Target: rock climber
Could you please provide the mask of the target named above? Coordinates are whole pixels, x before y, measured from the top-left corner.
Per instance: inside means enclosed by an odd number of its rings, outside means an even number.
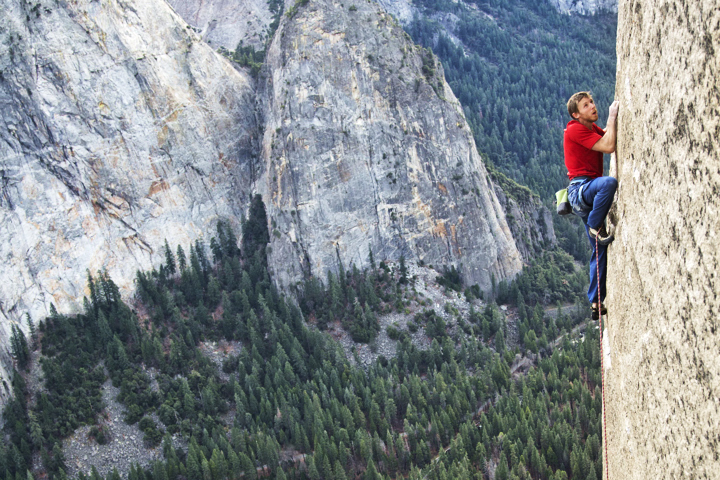
[[[589,268],[590,272],[590,284],[587,295],[592,305],[592,318],[596,320],[607,312],[604,302],[606,292],[607,246],[614,240],[614,236],[607,233],[605,226],[606,216],[613,202],[618,183],[615,178],[603,175],[603,153],[614,153],[616,146],[616,120],[620,104],[616,100],[610,107],[605,131],[593,123],[598,120],[598,112],[590,92],[578,92],[571,96],[567,103],[568,112],[572,118],[567,124],[564,134],[564,157],[570,183],[568,190],[568,199],[575,215],[579,216],[583,221],[592,251]],[[602,313],[598,307],[598,299],[602,305]]]

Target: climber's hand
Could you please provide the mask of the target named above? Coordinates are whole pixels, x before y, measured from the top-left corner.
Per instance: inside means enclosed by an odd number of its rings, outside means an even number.
[[[619,103],[617,100],[613,102],[609,108],[609,120],[613,120],[617,118],[618,113],[619,109]]]

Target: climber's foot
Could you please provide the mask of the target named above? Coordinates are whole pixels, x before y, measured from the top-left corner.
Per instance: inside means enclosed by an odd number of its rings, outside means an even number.
[[[608,245],[614,241],[614,235],[607,233],[604,226],[602,226],[598,229],[589,228],[589,235],[594,241],[597,237],[597,243],[604,246]]]
[[[600,315],[600,312],[598,308],[598,304],[596,303],[592,303],[591,310],[592,317],[591,315],[592,320],[598,320]],[[603,316],[607,315],[607,309],[605,305],[602,305],[602,310],[601,312]]]

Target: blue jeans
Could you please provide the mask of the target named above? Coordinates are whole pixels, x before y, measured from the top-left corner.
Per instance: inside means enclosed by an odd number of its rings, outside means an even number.
[[[599,245],[597,251],[595,240],[591,238],[589,232],[590,228],[598,229],[602,226],[606,216],[612,204],[618,184],[616,178],[605,176],[572,184],[568,188],[568,198],[572,206],[574,214],[580,217],[583,221],[591,247],[592,253],[589,266],[590,282],[587,294],[590,303],[598,303],[598,293],[603,301],[606,294],[607,246]],[[597,272],[599,267],[600,279],[599,283]]]

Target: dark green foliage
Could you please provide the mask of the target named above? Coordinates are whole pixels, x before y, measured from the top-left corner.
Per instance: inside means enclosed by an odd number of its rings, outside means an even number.
[[[105,365],[126,409],[126,422],[137,423],[148,446],[163,445],[164,459],[145,470],[133,466],[128,480],[257,478],[264,474],[272,478],[478,478],[488,457],[505,459],[508,479],[527,473],[534,479],[569,472],[586,478],[601,470],[599,431],[599,359],[597,332],[588,328],[584,344],[566,341],[524,378],[510,377],[511,352],[500,356],[484,342],[491,342],[503,352],[505,322],[495,303],[461,321],[478,336],[450,338],[444,320],[431,309],[419,314],[411,326],[422,325],[433,339],[429,349],[419,350],[400,329],[395,359],[381,358],[365,370],[350,364],[338,344],[320,331],[306,327],[303,317],[341,321],[358,337],[377,330],[377,314],[403,304],[408,291],[401,288],[402,268],[395,272],[383,262],[377,270],[361,271],[354,267],[328,275],[327,287],[312,278],[303,286],[299,308],[274,289],[263,261],[267,231],[261,232],[265,208],[256,208],[246,224],[254,239],[243,239],[242,256],[229,226],[221,224],[211,245],[213,264],[205,256],[203,244],[192,245],[190,263],[173,275],[170,268],[138,274],[138,285],[147,319],[141,323],[115,295],[116,289],[106,274],[89,278],[91,297],[84,314],[68,317],[54,313],[41,324],[46,390],[28,410],[26,386],[20,373],[14,375],[15,396],[4,410],[9,446],[0,449],[0,465],[16,480],[29,466],[33,452],[39,451],[45,468],[55,480],[63,480],[65,466],[59,442],[81,424],[93,425],[91,435],[99,444],[108,439],[99,414],[102,408],[100,390]],[[223,362],[224,377],[199,348],[200,342],[222,339],[240,342],[243,348]],[[306,471],[292,461],[281,464],[282,451],[305,453]],[[187,299],[182,271],[200,284],[193,302]],[[187,452],[176,452],[168,436],[176,433],[187,439]],[[216,282],[217,302],[209,302],[212,282]],[[146,367],[156,368],[152,382]],[[120,478],[116,471],[107,475],[110,480]],[[247,250],[253,244],[262,254]],[[95,470],[89,479],[101,480]]]
[[[265,56],[265,50],[256,51],[253,46],[244,46],[241,40],[233,54],[233,60],[242,66],[246,66],[250,68],[250,71],[253,76],[257,75],[262,67]]]
[[[554,304],[559,301],[573,302],[587,285],[587,273],[575,267],[572,257],[560,250],[546,252],[535,258],[529,266],[525,266],[521,274],[510,282],[501,282],[498,287],[497,296],[498,303],[507,303],[518,304],[522,301],[532,306]]]
[[[423,325],[425,329],[425,334],[430,338],[441,338],[447,334],[446,329],[446,324],[442,317],[436,314],[435,310],[429,309],[431,310],[426,310],[422,313],[416,314],[414,321],[419,325]]]
[[[398,272],[391,274],[387,265],[382,261],[379,268],[360,272],[354,265],[348,273],[342,267],[337,275],[329,272],[325,286],[317,278],[311,277],[303,283],[299,298],[299,303],[303,313],[308,320],[317,324],[319,328],[325,329],[329,322],[340,321],[350,332],[354,341],[365,343],[372,341],[377,335],[380,328],[377,315],[397,309],[403,309],[403,299],[407,292],[402,290],[401,285],[408,285],[407,268],[404,264],[404,258],[401,257]]]
[[[164,247],[165,251],[165,266],[167,270],[170,275],[174,275],[176,273],[176,269],[175,258],[166,238]]]
[[[454,265],[449,268],[445,267],[442,275],[436,278],[437,283],[444,287],[458,292],[462,291],[463,286],[460,272]]]
[[[30,352],[25,335],[22,331],[16,324],[11,324],[11,336],[10,341],[12,354],[21,369],[25,369],[30,361]]]
[[[389,338],[393,340],[399,340],[407,338],[407,333],[400,329],[394,326],[387,326],[386,329]]]
[[[153,447],[158,446],[162,438],[163,433],[157,426],[154,421],[150,418],[146,416],[142,418],[139,422],[139,426],[140,430],[144,433],[144,441],[147,447]]]
[[[109,440],[109,433],[108,428],[104,423],[99,425],[94,425],[90,430],[87,437],[93,438],[98,444],[102,445],[106,444]]]
[[[583,225],[582,221],[573,215],[555,216],[553,219],[553,225],[558,244],[558,246],[570,254],[579,262],[585,264],[589,262],[591,253],[586,232]]]
[[[251,258],[258,253],[264,258],[264,250],[270,239],[269,236],[268,222],[264,203],[260,195],[256,194],[252,199],[250,207],[248,219],[243,225],[242,250],[245,258]]]

